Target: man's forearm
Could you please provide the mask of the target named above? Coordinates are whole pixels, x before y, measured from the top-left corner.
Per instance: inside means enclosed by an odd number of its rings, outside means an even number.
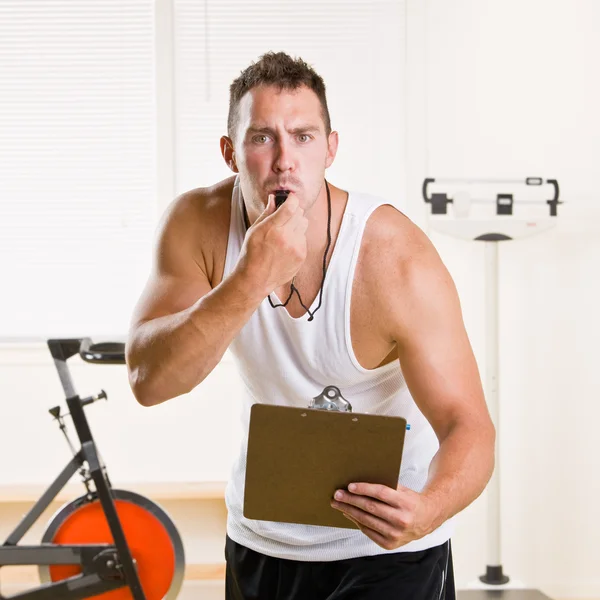
[[[479,423],[467,422],[458,422],[443,440],[430,466],[428,480],[422,492],[430,501],[433,520],[429,530],[434,530],[444,522],[470,505],[484,490],[492,475],[495,462],[495,430],[492,424],[483,426]]]
[[[249,319],[263,299],[242,276],[232,275],[187,309],[175,314],[156,318],[136,326],[129,339],[127,358],[130,376],[130,384],[138,401],[145,406],[150,406],[189,392],[206,378],[219,362],[234,337]]]

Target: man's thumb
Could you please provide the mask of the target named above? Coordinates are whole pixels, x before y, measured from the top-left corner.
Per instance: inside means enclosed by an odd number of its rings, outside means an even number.
[[[264,210],[257,220],[257,221],[261,222],[267,217],[275,212],[275,208],[274,195],[269,193],[267,204]]]

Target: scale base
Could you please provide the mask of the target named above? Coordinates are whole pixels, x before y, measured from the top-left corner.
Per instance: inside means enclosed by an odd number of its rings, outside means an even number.
[[[471,590],[457,590],[457,600],[544,600],[552,600],[538,590],[528,588],[520,589],[506,589],[505,586],[494,586],[501,589]],[[491,588],[493,586],[487,586]]]
[[[468,583],[465,589],[472,590],[470,589],[487,590],[503,590],[518,589],[516,590],[528,589],[526,585],[520,581],[514,580],[510,580],[503,584],[489,584],[484,582],[479,579]]]
[[[494,566],[487,565],[486,570],[486,574],[479,577],[480,581],[486,584],[495,585],[502,585],[507,584],[510,580],[508,576],[503,573],[503,569],[502,565]]]
[[[466,589],[457,591],[457,600],[491,600],[492,598],[503,600],[549,600],[551,599],[537,590],[529,588],[521,582],[517,580],[512,580],[503,573],[502,565],[498,566],[487,566],[485,575],[479,577],[478,579],[467,584]]]

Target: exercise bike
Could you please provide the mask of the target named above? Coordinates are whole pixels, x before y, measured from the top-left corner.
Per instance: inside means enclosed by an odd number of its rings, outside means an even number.
[[[99,364],[125,364],[125,347],[123,343],[93,343],[90,338],[74,339],[50,339],[47,343],[66,396],[66,401],[81,447],[77,451],[69,440],[60,406],[52,407],[49,412],[56,419],[74,454],[73,458],[37,501],[0,547],[0,567],[11,565],[38,565],[41,586],[9,596],[0,595],[0,600],[78,600],[92,597],[104,600],[175,600],[183,582],[185,561],[182,540],[171,518],[153,501],[135,492],[113,488],[91,432],[84,407],[107,397],[105,390],[94,396],[81,398],[76,394],[66,360],[78,354],[85,362]],[[84,494],[63,506],[53,515],[44,532],[41,545],[19,545],[19,542],[77,471],[80,475],[85,489]]]

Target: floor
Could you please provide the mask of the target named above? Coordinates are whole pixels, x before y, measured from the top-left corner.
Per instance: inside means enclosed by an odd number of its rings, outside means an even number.
[[[549,597],[536,590],[459,590],[457,593],[457,600],[551,600]],[[198,583],[186,582],[177,600],[198,600],[199,597],[203,600],[224,600],[224,587],[222,583],[216,582],[211,584],[207,582],[202,584]]]
[[[536,590],[461,590],[457,591],[457,600],[551,600],[549,597]],[[203,600],[224,600],[224,583],[220,581],[208,582],[185,582],[178,596],[177,600],[197,600],[200,598]],[[17,586],[7,586],[8,589],[1,589],[5,593],[15,593],[24,589]]]
[[[515,589],[507,590],[457,590],[457,600],[551,600],[549,597],[536,590],[520,589]],[[178,596],[177,600],[197,600],[200,598],[203,600],[224,600],[224,581],[206,581],[202,582],[186,581],[183,586]],[[2,592],[5,594],[13,594],[26,589],[22,586],[12,585],[2,586]]]

